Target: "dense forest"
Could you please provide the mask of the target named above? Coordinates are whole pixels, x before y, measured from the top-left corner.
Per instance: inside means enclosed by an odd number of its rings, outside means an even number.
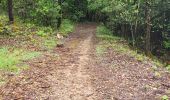
[[[152,65],[154,74],[150,81],[154,83],[159,81],[162,91],[166,90],[161,86],[165,87],[168,91],[170,87],[169,83],[165,84],[160,82],[162,76],[164,80],[168,81],[168,75],[165,70],[157,68],[157,66],[162,67],[166,67],[170,71],[170,0],[0,0],[0,84],[7,81],[8,77],[15,76],[12,72],[16,73],[25,70],[28,66],[34,66],[31,70],[30,73],[25,72],[23,76],[36,75],[32,80],[37,80],[35,77],[41,76],[36,74],[32,71],[36,70],[38,74],[43,73],[44,76],[48,76],[50,72],[53,74],[57,72],[52,72],[53,71],[59,70],[52,66],[59,65],[66,66],[73,63],[72,67],[77,64],[76,61],[79,63],[80,69],[76,68],[77,74],[82,73],[82,69],[89,69],[90,67],[86,68],[83,64],[89,62],[85,60],[93,58],[92,61],[96,60],[99,55],[103,52],[109,53],[106,58],[104,56],[101,61],[104,67],[113,62],[112,66],[118,66],[121,68],[114,72],[115,74],[109,74],[109,69],[105,68],[101,69],[94,67],[95,71],[89,72],[93,74],[98,74],[107,79],[107,76],[111,75],[117,77],[121,76],[127,73],[132,71],[136,77],[143,72],[148,77],[152,76],[149,72],[145,71]],[[158,91],[154,90],[143,96],[143,100],[154,100],[148,98],[153,96],[154,92],[156,95]],[[1,93],[0,89],[0,93],[8,97],[4,100],[12,99],[14,94],[6,92]],[[82,79],[82,83],[88,79],[73,75],[70,79],[77,82],[77,78]],[[169,94],[161,91],[162,100],[168,100]],[[88,57],[85,55],[91,55],[88,53],[92,53],[98,56]],[[6,87],[12,88],[13,86],[8,82]],[[31,63],[28,61],[40,57],[40,58]],[[43,67],[39,69],[34,69],[36,65]],[[85,100],[83,99],[76,99],[79,97],[76,97],[70,100]],[[24,94],[31,98],[28,94],[33,92],[25,90],[29,93]],[[64,100],[68,100],[67,97],[60,95]],[[32,91],[38,91],[36,85]],[[115,100],[127,100],[123,97]],[[92,51],[93,46],[97,53],[97,54]],[[153,61],[160,64],[154,64],[150,63]],[[137,57],[137,61],[130,60]],[[130,57],[128,52],[129,52],[134,56]],[[34,64],[36,61],[40,64],[38,65]],[[86,64],[89,66],[95,66],[92,64]],[[62,68],[63,73],[68,74]],[[52,78],[54,83],[56,82],[55,78]],[[109,50],[111,45],[113,50]],[[43,86],[43,88],[48,88],[48,86]],[[139,95],[142,91],[137,91]],[[94,93],[89,93],[89,97]],[[25,65],[23,62],[30,63]],[[145,77],[142,73],[141,78]],[[45,56],[44,58],[39,56],[41,55]],[[55,60],[61,58],[61,61]],[[59,74],[56,74],[52,77],[55,77]],[[17,93],[19,91],[12,89]],[[98,63],[95,65],[102,66]],[[132,82],[131,81],[127,78],[128,82]],[[25,66],[23,68],[17,66]],[[136,99],[135,97],[128,99]],[[55,88],[55,85],[50,85]],[[80,53],[78,56],[76,52]],[[68,76],[73,74],[74,72],[68,75]],[[125,89],[129,87],[126,85]],[[125,95],[129,92],[126,91]],[[78,58],[80,60],[74,60]],[[6,71],[9,73],[6,75]],[[81,92],[84,92],[82,88]],[[69,91],[68,94],[72,94]],[[99,100],[105,100],[100,98]],[[113,98],[108,100],[114,100]],[[4,72],[2,75],[1,71]],[[69,59],[74,59],[73,61]],[[75,69],[74,67],[71,71]],[[140,83],[138,79],[136,80]],[[49,81],[45,83],[46,85]],[[141,96],[138,95],[137,98]],[[140,85],[142,84],[143,80]]]
[[[128,0],[122,1],[124,0],[119,0],[107,1],[107,2],[100,0],[96,0],[98,1],[89,1],[89,7],[91,12],[95,12],[95,16],[99,16],[98,20],[104,22],[106,26],[110,28],[116,35],[121,36],[128,40],[130,44],[134,47],[135,46],[146,51],[147,55],[150,55],[151,53],[155,55],[160,56],[169,50],[169,34],[170,36],[169,30],[170,16],[169,12],[170,8],[170,2],[167,0],[150,0],[146,1],[142,0]]]

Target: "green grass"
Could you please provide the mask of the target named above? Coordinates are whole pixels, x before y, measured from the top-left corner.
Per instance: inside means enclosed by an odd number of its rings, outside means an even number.
[[[107,35],[111,36],[112,34],[112,33],[108,28],[103,25],[101,25],[97,27],[97,35]]]
[[[101,25],[97,27],[96,37],[97,36],[99,38],[103,40],[111,41],[120,40],[121,38],[113,35],[111,31],[106,27],[103,25]]]
[[[148,57],[143,53],[138,53],[138,51],[136,50],[132,50],[129,46],[127,41],[122,38],[118,37],[113,35],[111,31],[106,27],[103,25],[101,25],[97,27],[97,31],[96,36],[97,38],[102,40],[96,47],[96,53],[99,54],[100,54],[106,50],[107,50],[108,47],[110,47],[114,49],[116,51],[122,54],[125,54],[133,57],[139,61],[145,61],[151,59]],[[157,66],[163,66],[163,64],[157,59],[152,59],[153,63]]]
[[[50,49],[51,49],[55,48],[58,43],[58,42],[55,38],[49,37],[51,38],[45,39],[43,44],[45,48]]]
[[[24,69],[24,66],[26,65],[20,66],[17,65],[19,64],[24,60],[26,60],[33,59],[33,58],[38,56],[39,55],[41,54],[38,52],[30,52],[20,49],[11,48],[7,47],[2,47],[4,48],[0,48],[0,56],[1,54],[0,59],[0,70],[8,71],[13,72],[17,72],[22,69]]]
[[[74,23],[71,21],[67,19],[64,19],[62,22],[61,26],[59,30],[60,33],[64,36],[66,36],[70,33],[74,31]]]
[[[167,95],[163,95],[161,98],[161,100],[169,100],[169,97]]]

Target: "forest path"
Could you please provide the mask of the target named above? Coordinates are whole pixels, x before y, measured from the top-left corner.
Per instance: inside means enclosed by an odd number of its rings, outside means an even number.
[[[91,76],[87,73],[89,68],[93,65],[90,62],[92,61],[90,53],[91,54],[92,52],[93,42],[96,30],[96,24],[91,23],[89,24],[78,24],[74,32],[70,34],[70,35],[65,41],[64,47],[56,47],[52,52],[48,52],[41,57],[28,62],[28,63],[31,67],[30,70],[22,72],[19,76],[10,79],[10,80],[5,87],[4,86],[1,92],[3,93],[2,99],[3,97],[5,100],[12,99],[16,99],[47,100],[93,100],[96,98],[95,95],[95,89],[92,87],[91,82]]]
[[[94,98],[94,92],[95,92],[91,84],[91,77],[88,73],[87,75],[87,69],[90,68],[91,65],[90,60],[92,60],[90,56],[91,47],[93,46],[92,41],[93,37],[94,39],[95,32],[95,28],[94,26],[82,25],[78,25],[76,29],[71,38],[66,45],[67,48],[72,49],[71,52],[67,52],[66,54],[61,55],[62,62],[61,69],[58,69],[54,70],[54,74],[48,76],[48,79],[52,81],[52,89],[53,93],[50,97],[50,99],[57,100],[93,100]]]
[[[150,61],[139,61],[133,57],[127,54],[124,54],[114,50],[114,48],[109,48],[100,56],[96,54],[96,48],[100,40],[95,39],[96,27],[98,25],[91,23],[87,24],[78,24],[75,30],[65,41],[64,47],[56,47],[53,51],[47,52],[42,56],[38,58],[32,60],[28,62],[30,69],[24,71],[20,74],[16,76],[11,76],[8,83],[0,89],[0,99],[5,100],[160,100],[160,97],[164,95],[170,95],[170,77],[169,73],[165,70],[161,68],[153,69],[154,64]]]

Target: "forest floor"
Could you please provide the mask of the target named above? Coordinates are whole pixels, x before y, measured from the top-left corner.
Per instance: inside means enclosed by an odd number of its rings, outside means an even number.
[[[97,25],[92,23],[88,24],[78,24],[74,32],[70,34],[68,38],[65,39],[64,47],[55,47],[51,52],[46,52],[41,56],[32,60],[25,62],[31,67],[27,70],[23,70],[19,75],[9,75],[7,83],[0,87],[0,99],[7,100],[71,100],[150,100],[161,99],[163,95],[166,100],[166,96],[170,96],[170,75],[168,71],[163,68],[153,69],[154,64],[149,61],[139,61],[133,57],[127,54],[123,54],[111,48],[108,47],[106,51],[101,55],[97,55],[96,48],[100,40],[97,39],[95,35]]]

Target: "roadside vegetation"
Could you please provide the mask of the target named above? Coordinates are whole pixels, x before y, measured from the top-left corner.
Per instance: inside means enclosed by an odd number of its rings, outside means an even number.
[[[139,63],[135,66],[139,68],[139,71],[144,69],[140,68],[139,66],[143,66],[141,65],[138,66],[138,64],[146,64],[147,68],[151,70],[151,72],[155,78],[159,78],[163,80],[162,76],[163,77],[165,73],[170,73],[170,65],[166,65],[166,63],[161,61],[161,60],[156,57],[149,57],[142,51],[134,49],[128,42],[127,40],[121,37],[116,36],[112,34],[111,30],[102,24],[97,27],[96,37],[98,42],[97,41],[96,49],[96,53],[98,57],[101,61],[99,62],[107,62],[104,60],[108,59],[107,60],[111,59],[107,64],[109,64],[112,70],[114,70],[118,71],[118,72],[115,73],[119,73],[119,71],[120,70],[124,70],[126,71],[130,69],[131,71],[134,69],[128,68],[124,69],[122,65],[121,67],[118,65],[123,63],[119,62],[114,62],[110,57],[110,55],[115,56],[120,55],[118,56],[122,55],[119,59],[123,58],[122,59],[123,62],[124,60],[124,66],[128,66],[128,64],[132,65],[133,67],[133,64],[137,63]],[[158,98],[161,100],[169,100],[169,90],[167,90],[164,94],[157,97]],[[147,85],[145,86],[144,86],[146,90],[151,89],[151,91],[154,87]],[[133,58],[136,59],[132,62],[130,62],[129,58]],[[112,51],[116,54],[112,54],[111,52]],[[159,70],[162,69],[163,69],[163,71]],[[121,74],[123,74],[122,72]],[[141,74],[140,76],[142,76]]]
[[[69,33],[73,32],[75,24],[74,23],[74,22],[68,19],[64,19],[62,22],[61,27],[59,29],[60,34],[64,36],[68,36],[68,32]]]
[[[68,19],[61,19],[63,20],[59,29],[56,28],[55,25],[39,25],[42,24],[38,22],[33,20],[32,21],[28,18],[24,19],[20,16],[16,14],[15,15],[15,20],[12,24],[10,23],[6,12],[3,11],[3,13],[0,13],[0,62],[0,81],[1,83],[5,82],[7,73],[11,73],[16,74],[21,72],[21,71],[25,69],[29,69],[30,66],[26,63],[27,61],[38,57],[46,53],[47,52],[51,52],[51,50],[55,48],[60,41],[60,40],[57,36],[57,34],[61,34],[62,36],[66,36],[74,30],[74,22]],[[6,3],[5,1],[1,4]]]
[[[113,48],[114,51],[115,49],[115,51],[120,53],[126,55],[133,57],[139,61],[143,62],[148,61],[153,61],[153,63],[157,66],[153,66],[154,68],[160,66],[158,67],[166,66],[167,69],[169,69],[169,64],[167,67],[165,63],[160,61],[159,59],[155,57],[151,58],[145,55],[146,54],[139,50],[137,50],[131,47],[125,39],[114,35],[112,33],[109,29],[102,24],[98,26],[97,29],[96,35],[97,37],[100,41],[97,46],[96,49],[97,54],[102,55],[105,51],[106,53],[108,48]]]
[[[40,55],[40,52],[29,52],[29,51],[16,48],[4,47],[0,49],[0,56],[1,54],[0,59],[0,69],[3,70],[13,72],[17,72],[22,69],[24,69],[26,65],[20,63],[23,63],[21,62],[27,60],[32,59]]]
[[[88,10],[89,8],[88,16],[92,15],[90,16],[91,20],[103,22],[105,27],[106,26],[109,30],[110,28],[111,33],[119,37],[124,38],[129,45],[133,48],[137,48],[138,50],[143,52],[148,56],[152,58],[155,56],[159,59],[160,59],[168,65],[169,65],[170,58],[169,54],[170,48],[169,49],[170,43],[170,35],[169,37],[170,29],[170,19],[169,21],[170,4],[168,0],[163,0],[165,1],[159,0],[128,0],[124,1],[120,0],[104,0],[106,1],[100,0],[87,0],[89,1]]]

